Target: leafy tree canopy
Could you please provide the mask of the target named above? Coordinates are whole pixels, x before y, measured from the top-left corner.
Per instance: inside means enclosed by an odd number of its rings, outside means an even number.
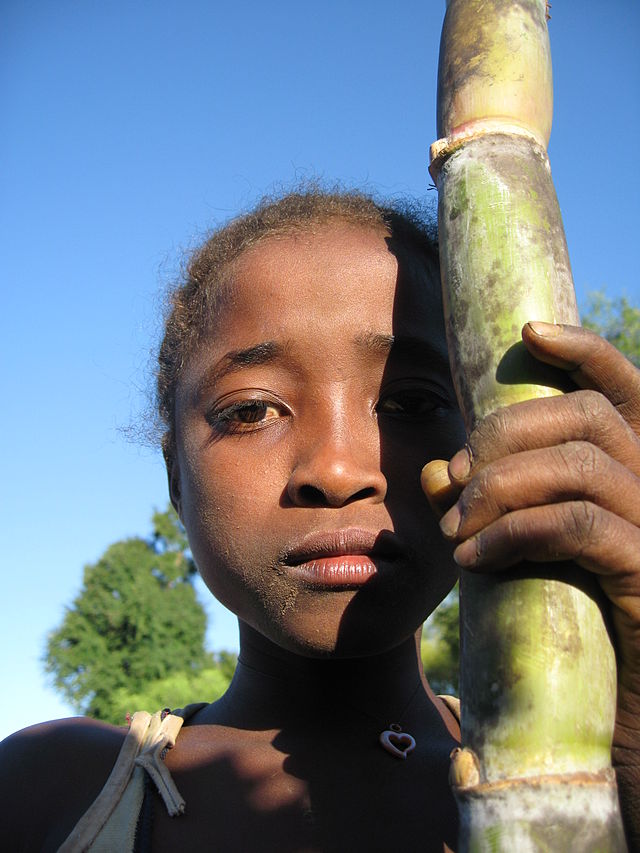
[[[421,656],[424,669],[433,690],[438,694],[449,694],[458,695],[459,679],[459,604],[458,585],[431,615],[424,625],[421,643]]]
[[[624,354],[636,367],[640,367],[640,307],[631,305],[625,297],[614,299],[608,298],[604,292],[594,292],[589,295],[587,309],[583,312],[582,321],[584,326],[593,330],[604,337]]]
[[[179,671],[162,678],[147,683],[140,690],[135,691],[122,687],[116,689],[111,697],[111,721],[123,723],[127,715],[137,710],[155,711],[167,707],[173,709],[183,707],[189,703],[203,701],[210,702],[220,697],[226,690],[234,672],[237,659],[235,655],[228,652],[222,652],[211,656],[202,668]]]
[[[191,582],[196,571],[184,532],[173,509],[153,515],[153,533],[149,539],[133,538],[111,545],[97,563],[85,567],[81,591],[67,610],[61,625],[48,636],[44,662],[46,671],[52,675],[54,685],[76,710],[99,719],[121,723],[125,712],[143,707],[151,711],[169,704],[193,701],[196,691],[208,701],[221,693],[229,680],[229,665],[207,653],[204,647],[206,616]]]

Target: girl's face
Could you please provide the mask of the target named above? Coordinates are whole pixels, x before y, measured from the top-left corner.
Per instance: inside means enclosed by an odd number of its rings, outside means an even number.
[[[416,262],[393,253],[384,232],[336,222],[290,236],[268,238],[241,255],[231,269],[231,295],[220,310],[214,333],[189,362],[178,387],[176,415],[176,463],[170,477],[172,496],[185,527],[202,577],[215,596],[253,628],[285,649],[310,656],[371,654],[389,649],[410,636],[451,587],[456,577],[450,553],[419,485],[421,467],[432,458],[448,458],[465,439],[450,380],[438,285]]]

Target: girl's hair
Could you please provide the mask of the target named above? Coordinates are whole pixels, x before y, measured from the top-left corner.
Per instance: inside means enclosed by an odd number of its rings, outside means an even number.
[[[210,235],[188,260],[182,280],[170,295],[164,336],[158,354],[157,381],[157,408],[163,427],[162,447],[168,469],[172,465],[175,449],[175,409],[176,391],[183,369],[204,338],[213,332],[220,302],[226,290],[230,265],[240,254],[265,239],[313,229],[317,226],[335,221],[385,231],[396,251],[400,250],[410,263],[417,263],[433,272],[438,267],[436,231],[432,215],[422,207],[405,202],[388,204],[378,202],[368,195],[357,191],[326,191],[312,187],[276,198],[267,196],[249,213],[233,219]]]

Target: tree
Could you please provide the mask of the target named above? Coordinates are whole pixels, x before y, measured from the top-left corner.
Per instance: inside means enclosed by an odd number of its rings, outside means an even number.
[[[459,681],[459,609],[458,584],[428,619],[424,626],[421,644],[421,656],[424,669],[427,674],[431,686],[437,694],[449,694],[458,695]]]
[[[226,652],[222,652],[215,654],[208,654],[203,668],[177,671],[162,678],[146,683],[138,692],[122,687],[116,689],[111,697],[111,721],[122,722],[128,714],[140,709],[152,711],[167,707],[176,709],[192,702],[215,700],[226,691],[234,671],[237,660],[236,655]]]
[[[216,658],[204,649],[206,615],[196,596],[192,581],[196,571],[185,534],[173,509],[153,515],[153,534],[149,539],[131,538],[111,545],[97,563],[85,567],[81,591],[67,610],[60,626],[49,635],[44,658],[45,670],[53,676],[53,683],[75,709],[98,719],[121,723],[126,712],[143,707],[153,712],[160,706],[181,704],[198,699],[210,700],[221,694],[229,682],[234,663],[225,652]]]
[[[583,314],[582,321],[584,326],[595,331],[604,337],[621,351],[635,366],[640,368],[640,307],[631,305],[624,296],[614,300],[608,297],[602,291],[593,292],[589,295],[587,309]]]

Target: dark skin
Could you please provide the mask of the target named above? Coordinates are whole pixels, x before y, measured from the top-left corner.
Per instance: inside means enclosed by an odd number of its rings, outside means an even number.
[[[458,726],[423,678],[416,645],[420,624],[456,580],[452,553],[472,571],[505,569],[523,559],[544,560],[560,551],[596,574],[610,602],[621,672],[614,756],[629,833],[634,833],[633,792],[638,790],[640,597],[639,565],[640,383],[637,370],[594,335],[574,328],[543,338],[526,326],[522,337],[532,354],[567,371],[581,392],[512,407],[480,425],[469,439],[472,464],[465,472],[462,427],[452,399],[435,273],[422,272],[380,232],[337,224],[317,227],[313,233],[265,241],[242,255],[233,267],[233,301],[223,307],[216,336],[189,363],[178,390],[176,463],[170,472],[171,495],[189,534],[197,564],[211,590],[240,616],[241,664],[227,695],[195,716],[165,760],[188,806],[184,817],[168,819],[157,801],[153,850],[199,849],[304,851],[456,849],[456,814],[447,781],[449,754],[459,735]],[[5,742],[1,764],[8,850],[55,850],[102,787],[123,738],[122,730],[88,721],[63,721],[29,729]],[[445,499],[429,495],[444,518],[445,538],[418,484],[426,461],[450,458]],[[397,719],[418,741],[407,761],[395,760],[376,744],[379,731]],[[580,514],[565,507],[566,499],[579,503]],[[455,499],[462,522],[455,528]]]

